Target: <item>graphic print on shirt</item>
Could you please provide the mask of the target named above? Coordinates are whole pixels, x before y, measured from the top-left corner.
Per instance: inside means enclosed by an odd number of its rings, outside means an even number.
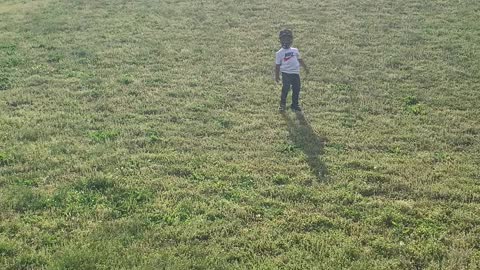
[[[286,62],[294,56],[294,52],[289,52],[285,53],[285,55],[283,59],[284,62]]]

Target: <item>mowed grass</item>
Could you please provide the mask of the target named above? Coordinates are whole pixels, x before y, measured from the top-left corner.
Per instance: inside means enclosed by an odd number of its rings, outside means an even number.
[[[71,0],[0,0],[0,269],[480,269],[480,59],[480,3],[475,0],[403,0],[247,1]],[[294,31],[295,41],[312,73],[302,74],[302,114],[276,112],[281,88],[272,82],[274,54],[278,49],[277,32],[286,26]]]

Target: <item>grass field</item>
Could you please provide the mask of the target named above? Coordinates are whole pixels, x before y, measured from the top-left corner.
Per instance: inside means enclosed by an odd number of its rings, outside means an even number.
[[[0,269],[480,269],[480,3],[476,0],[326,0],[322,1],[144,0],[0,0]],[[277,113],[281,87],[273,83],[273,65],[279,29],[290,27],[311,74],[302,74],[301,102],[305,114]]]

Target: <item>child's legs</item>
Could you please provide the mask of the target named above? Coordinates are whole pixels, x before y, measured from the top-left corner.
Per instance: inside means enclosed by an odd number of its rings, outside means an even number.
[[[292,93],[292,104],[291,106],[295,108],[298,107],[299,107],[299,97],[301,86],[300,78],[299,74],[291,74]]]
[[[289,89],[290,91],[291,81],[290,74],[282,73],[282,84],[283,84],[282,88],[280,105],[286,105],[286,99],[288,95]]]

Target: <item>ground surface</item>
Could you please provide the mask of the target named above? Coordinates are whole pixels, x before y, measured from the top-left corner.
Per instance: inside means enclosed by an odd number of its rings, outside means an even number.
[[[475,0],[443,1],[394,0],[212,1],[149,1],[0,0],[0,269],[278,269],[480,269],[480,123],[480,3]],[[281,87],[273,84],[272,68],[278,44],[277,32],[285,26],[294,30],[295,41],[312,73],[302,75],[302,114],[276,112]]]

